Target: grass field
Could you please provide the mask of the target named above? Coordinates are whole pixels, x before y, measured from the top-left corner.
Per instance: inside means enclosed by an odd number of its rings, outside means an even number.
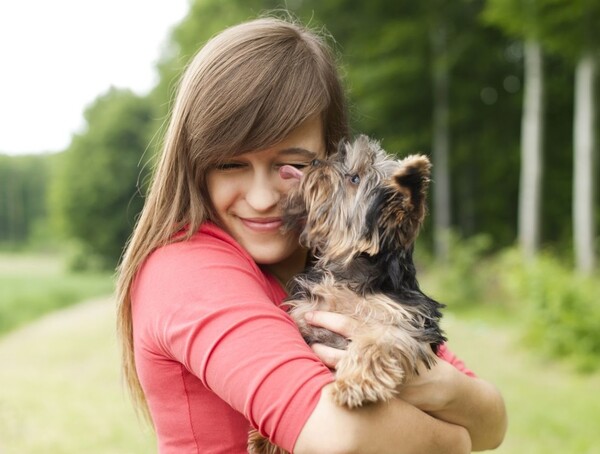
[[[522,347],[519,341],[518,321],[507,322],[485,316],[455,316],[447,314],[445,324],[451,347],[479,376],[492,382],[500,388],[506,401],[509,418],[509,429],[504,443],[496,452],[505,454],[600,454],[600,373],[585,375],[575,372],[572,366],[549,361]]]
[[[138,454],[155,452],[153,435],[137,422],[120,382],[119,365],[114,329],[114,306],[110,298],[90,302],[53,313],[0,339],[0,454],[35,454],[39,453],[60,454],[80,453],[93,454]]]
[[[74,304],[88,298],[112,293],[113,281],[111,273],[102,272],[68,273],[61,257],[54,255],[41,255],[0,253],[0,334],[15,328],[48,312]]]
[[[0,454],[48,453],[53,454],[143,454],[156,452],[153,434],[137,421],[120,384],[117,349],[114,331],[114,305],[109,296],[56,311],[0,337]],[[597,430],[600,419],[600,374],[579,375],[568,365],[549,362],[519,345],[519,321],[490,315],[488,310],[476,314],[446,315],[444,325],[452,348],[479,375],[497,384],[505,396],[509,413],[509,431],[504,445],[495,452],[503,454],[593,454],[600,452],[600,435]],[[48,272],[56,263],[51,260],[44,265],[41,261],[31,260],[20,265],[30,277]],[[32,284],[40,285],[40,294],[44,296],[43,285],[33,279]],[[40,271],[32,271],[33,265],[42,267]],[[5,276],[5,269],[0,268],[0,276]],[[8,272],[17,274],[15,268],[11,267]]]

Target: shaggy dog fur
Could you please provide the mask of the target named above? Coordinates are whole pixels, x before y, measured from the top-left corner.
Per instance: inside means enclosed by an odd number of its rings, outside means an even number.
[[[428,188],[431,164],[425,156],[415,154],[399,161],[386,154],[375,141],[361,135],[352,143],[341,143],[337,152],[325,160],[314,160],[301,178],[298,171],[282,168],[282,172],[295,173],[301,181],[284,202],[285,229],[300,229],[300,242],[310,250],[313,260],[305,272],[295,277],[287,304],[306,341],[346,349],[347,353],[337,365],[333,394],[336,404],[351,408],[392,398],[406,377],[416,373],[420,364],[430,367],[435,363],[437,347],[446,340],[439,326],[442,305],[425,295],[419,288],[412,256],[414,242],[426,213],[426,192]],[[359,321],[358,326],[349,340],[327,330],[305,323],[305,313],[314,310],[323,310],[345,314]],[[250,436],[249,453],[284,453],[255,432]]]

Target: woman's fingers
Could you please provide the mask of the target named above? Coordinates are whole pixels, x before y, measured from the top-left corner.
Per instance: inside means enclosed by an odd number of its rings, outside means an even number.
[[[337,313],[322,311],[314,311],[306,313],[305,317],[306,321],[311,325],[325,328],[346,338],[351,338],[357,327],[358,322],[349,316]]]
[[[346,353],[345,350],[342,350],[327,346],[319,343],[311,344],[311,348],[318,357],[328,368],[332,369],[336,369],[338,363]]]
[[[337,313],[322,311],[312,311],[305,315],[306,322],[311,325],[327,329],[348,339],[351,339],[357,327],[358,322],[349,316]],[[314,352],[325,365],[331,369],[335,369],[338,363],[346,354],[345,350],[334,348],[320,343],[316,343],[310,346]]]

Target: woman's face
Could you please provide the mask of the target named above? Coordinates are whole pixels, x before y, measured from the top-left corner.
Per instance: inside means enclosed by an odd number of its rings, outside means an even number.
[[[306,166],[315,158],[325,156],[325,146],[320,116],[315,116],[303,123],[281,142],[269,148],[246,153],[235,157],[208,172],[207,183],[209,196],[221,226],[247,251],[258,264],[300,267],[304,266],[305,253],[299,248],[297,235],[292,232],[281,234],[280,229],[282,223],[279,202],[298,180],[292,179],[282,179],[279,173],[280,167],[287,164],[301,169]],[[288,274],[282,270],[278,273],[273,269],[275,275]]]

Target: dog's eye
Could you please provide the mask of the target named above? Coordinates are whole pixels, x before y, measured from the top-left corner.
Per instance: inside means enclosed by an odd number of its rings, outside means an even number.
[[[314,167],[319,166],[321,162],[317,159],[313,159],[310,164],[310,165]]]
[[[351,184],[358,185],[360,182],[360,176],[357,174],[349,176]]]

